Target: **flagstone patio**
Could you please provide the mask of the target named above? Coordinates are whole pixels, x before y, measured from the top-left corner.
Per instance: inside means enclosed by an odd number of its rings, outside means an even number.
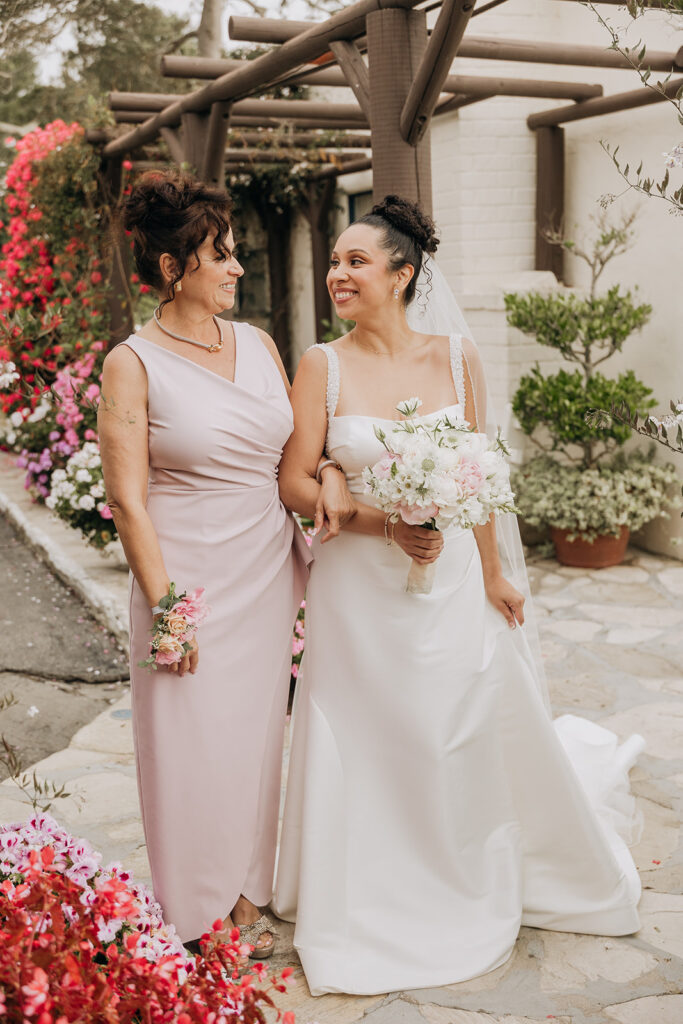
[[[634,853],[643,880],[642,929],[636,936],[615,939],[522,929],[513,956],[502,968],[474,981],[440,988],[358,998],[338,995],[311,998],[291,943],[293,928],[283,922],[274,966],[296,965],[294,985],[280,1003],[296,1012],[298,1024],[353,1024],[361,1020],[378,1024],[540,1024],[550,1019],[560,1024],[681,1024],[683,1018],[683,852],[681,833],[683,794],[683,564],[631,550],[622,566],[592,572],[561,567],[554,561],[531,557],[530,572],[554,712],[577,712],[602,723],[624,737],[637,730],[648,744],[631,777],[645,821],[643,836]],[[120,859],[140,879],[148,879],[149,871],[139,817],[128,694],[76,733],[68,747],[38,763],[38,775],[67,785],[72,795],[57,802],[52,813],[75,833],[86,836],[109,859]],[[0,786],[0,821],[19,820],[28,812],[20,793],[7,781]],[[111,568],[113,613],[120,623],[124,596],[119,573]],[[419,931],[419,922],[406,921],[406,930]],[[58,530],[47,547],[60,545]],[[100,575],[97,586],[106,588],[106,573]],[[78,563],[78,550],[71,548],[70,557]],[[42,524],[47,534],[53,527],[44,520]]]

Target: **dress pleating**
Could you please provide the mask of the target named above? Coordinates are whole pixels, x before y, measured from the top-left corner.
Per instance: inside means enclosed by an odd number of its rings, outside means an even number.
[[[294,427],[290,404],[278,369],[252,326],[234,322],[236,352],[235,383],[134,334],[125,342],[139,357],[147,373],[150,465],[147,509],[158,536],[166,568],[179,592],[203,586],[211,614],[197,632],[200,656],[197,673],[181,678],[164,670],[151,671],[137,664],[148,655],[152,615],[143,594],[133,577],[130,598],[132,709],[140,800],[154,891],[166,918],[185,941],[199,937],[215,920],[228,914],[241,893],[258,906],[270,901],[275,856],[283,737],[291,662],[291,632],[303,591],[308,553],[300,531],[278,499],[277,471],[283,447]]]
[[[384,539],[347,532],[321,547],[316,539],[306,607],[306,647],[296,695],[291,756],[274,906],[281,917],[296,921],[295,941],[312,994],[339,992],[365,994],[452,984],[492,970],[509,958],[521,925],[605,935],[630,934],[638,929],[639,878],[627,847],[608,815],[598,816],[564,749],[593,748],[593,770],[605,775],[606,757],[624,791],[629,759],[616,768],[616,739],[601,727],[565,715],[563,744],[545,708],[523,627],[512,630],[486,599],[480,557],[472,530],[448,529],[430,595],[405,593],[410,560],[397,545],[387,546]],[[372,416],[333,415],[339,388],[337,353],[330,352],[328,453],[343,466],[352,493],[366,502],[360,473],[384,452],[374,433]]]

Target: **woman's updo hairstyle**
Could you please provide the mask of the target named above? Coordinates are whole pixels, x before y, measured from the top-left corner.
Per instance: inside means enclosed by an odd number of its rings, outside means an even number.
[[[390,271],[395,272],[407,263],[414,267],[414,273],[404,293],[404,301],[407,306],[414,298],[418,276],[421,270],[424,255],[434,253],[439,245],[434,222],[425,214],[417,204],[395,195],[388,195],[379,203],[374,205],[369,213],[359,219],[356,223],[366,224],[376,228],[381,232],[381,248],[387,253]]]
[[[162,306],[173,299],[175,286],[185,273],[192,256],[196,262],[191,269],[197,269],[200,264],[197,250],[209,234],[213,235],[213,248],[226,259],[230,256],[224,242],[230,230],[231,203],[228,194],[222,189],[207,185],[190,175],[177,171],[162,172],[152,171],[142,176],[122,204],[120,214],[121,225],[132,235],[134,256],[138,274],[141,280],[159,293],[166,292]],[[165,282],[159,266],[159,259],[164,252],[173,256],[176,268],[175,277],[169,282]]]

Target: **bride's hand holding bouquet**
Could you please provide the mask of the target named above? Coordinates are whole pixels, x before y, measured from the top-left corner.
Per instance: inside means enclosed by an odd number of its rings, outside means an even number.
[[[366,491],[372,494],[378,507],[386,513],[388,522],[421,528],[419,535],[410,538],[415,546],[422,536],[422,550],[409,549],[402,541],[405,530],[398,526],[399,537],[393,537],[413,559],[405,589],[412,593],[427,593],[431,591],[437,558],[444,543],[435,551],[429,544],[427,531],[440,531],[453,523],[467,530],[485,524],[494,513],[515,512],[514,496],[510,488],[508,467],[503,458],[507,451],[500,436],[491,443],[485,435],[472,431],[461,417],[441,416],[428,423],[416,415],[422,401],[415,397],[400,403],[396,409],[406,418],[396,422],[390,435],[377,425],[374,432],[388,452],[374,466],[365,468],[363,475]]]

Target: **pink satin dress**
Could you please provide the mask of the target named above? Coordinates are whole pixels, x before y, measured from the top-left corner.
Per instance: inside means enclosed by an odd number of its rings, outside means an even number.
[[[230,912],[241,893],[259,907],[271,900],[276,845],[283,737],[290,673],[292,628],[303,593],[308,551],[298,528],[278,498],[277,473],[283,447],[293,429],[292,410],[279,371],[253,327],[234,322],[236,350],[235,383],[134,334],[125,341],[143,363],[148,379],[149,458],[150,472],[147,508],[159,539],[167,571],[179,592],[204,586],[211,614],[197,632],[200,654],[197,674],[184,676],[138,667],[148,653],[152,614],[134,578],[130,603],[132,710],[140,799],[154,891],[166,918],[185,941],[196,938]]]

